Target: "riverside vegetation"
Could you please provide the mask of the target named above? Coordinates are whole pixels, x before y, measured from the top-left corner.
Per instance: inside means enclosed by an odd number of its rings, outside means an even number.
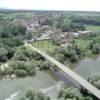
[[[25,40],[27,36],[31,35],[34,33],[30,33],[30,34],[26,32],[26,27],[20,22],[13,21],[15,16],[16,20],[18,18],[24,19],[23,18],[20,14],[16,15],[11,14],[1,14],[0,17],[0,64],[6,63],[9,66],[4,68],[4,70],[0,69],[0,77],[9,75],[10,76],[14,74],[17,77],[19,77],[34,76],[38,70],[48,70],[50,66],[54,67],[54,66],[40,55],[35,52],[33,52],[30,48],[26,48],[22,45],[24,45],[24,40]],[[89,57],[100,54],[100,37],[99,30],[97,30],[100,24],[100,21],[99,14],[94,14],[99,16],[86,15],[88,14],[77,15],[79,14],[77,13],[75,14],[77,16],[72,16],[74,15],[71,11],[71,14],[63,14],[60,17],[46,20],[44,24],[49,25],[54,28],[56,29],[60,28],[63,31],[73,31],[90,29],[91,30],[95,27],[95,29],[91,35],[89,36],[81,36],[77,38],[74,39],[72,45],[67,48],[66,47],[62,47],[58,44],[55,44],[55,42],[51,40],[50,42],[49,40],[43,41],[47,43],[44,49],[48,53],[59,61],[65,64],[66,62],[75,63],[85,57],[89,56]],[[92,94],[85,90],[83,88],[79,90],[79,89],[72,87],[63,87],[58,94],[57,100],[98,100]],[[51,98],[47,96],[46,96],[42,93],[33,90],[29,90],[26,94],[26,96],[21,98],[20,100],[26,100],[27,97],[30,100],[50,100]],[[87,78],[88,81],[99,89],[100,89],[100,73],[97,73],[92,75]],[[43,49],[43,45],[41,41],[37,42],[41,42],[40,46],[34,42],[32,44]],[[25,20],[28,20],[32,18],[28,16]],[[48,47],[49,43],[50,45],[50,50]],[[92,29],[90,27],[92,24]],[[40,35],[40,34],[41,33],[37,34]],[[26,18],[26,13],[25,16]]]

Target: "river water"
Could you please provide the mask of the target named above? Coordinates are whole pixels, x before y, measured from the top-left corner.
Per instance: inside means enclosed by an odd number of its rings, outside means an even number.
[[[57,84],[59,81],[56,77],[52,77],[51,73],[49,72],[41,71],[43,72],[37,72],[37,75],[33,77],[29,77],[17,79],[12,80],[10,79],[4,79],[0,80],[0,100],[18,100],[19,97],[23,96],[24,92],[25,94],[27,90],[32,89],[37,90],[47,88]]]
[[[57,94],[59,88],[62,83],[60,80],[61,78],[64,82],[66,80],[66,83],[67,85],[71,85],[76,84],[72,79],[70,84],[70,78],[65,75],[67,79],[67,81],[64,76],[63,78],[61,75],[62,75],[61,73],[63,72],[59,72],[55,74],[52,74],[54,73],[49,71],[47,72],[43,71],[41,72],[37,72],[37,75],[33,77],[29,77],[17,79],[12,80],[10,79],[4,79],[0,80],[0,100],[19,100],[18,98],[24,95],[28,89],[40,90],[42,91],[48,95],[52,96]],[[100,57],[94,59],[90,58],[86,58],[82,60],[76,65],[73,68],[74,71],[84,77],[86,77],[92,73],[97,72],[99,71],[100,73]]]
[[[96,58],[86,58],[81,61],[75,66],[74,71],[83,77],[85,77],[85,78],[89,76],[89,75],[93,73],[100,72],[100,56]]]

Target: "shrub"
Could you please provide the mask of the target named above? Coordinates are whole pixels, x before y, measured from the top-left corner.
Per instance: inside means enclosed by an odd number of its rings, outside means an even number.
[[[100,52],[100,45],[97,43],[96,42],[93,46],[92,51],[94,54],[99,54]]]
[[[23,77],[27,75],[27,71],[20,69],[16,70],[15,71],[16,76],[21,77]]]
[[[36,68],[35,64],[31,62],[27,62],[25,66],[26,66],[26,69],[28,73],[28,75],[35,75],[36,73]]]

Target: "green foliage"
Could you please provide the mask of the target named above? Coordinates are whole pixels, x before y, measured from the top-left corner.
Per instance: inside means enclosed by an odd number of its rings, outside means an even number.
[[[11,61],[13,62],[10,62],[8,66],[9,66],[7,74],[8,73],[10,75],[14,73],[15,74],[17,75],[15,76],[21,77],[25,77],[23,76],[30,75],[28,76],[32,75],[30,76],[35,75],[36,71],[35,67],[36,69],[36,67],[34,63],[32,62],[16,61]]]
[[[73,54],[70,59],[71,62],[74,63],[78,61],[78,56],[75,54]]]
[[[81,54],[80,48],[79,47],[75,48],[75,47],[66,48],[62,47],[58,47],[58,49],[57,47],[53,53],[53,55],[55,58],[63,63],[67,58],[68,61],[68,59],[73,63],[77,62],[79,57]]]
[[[0,61],[3,62],[7,61],[8,57],[7,59],[7,53],[8,53],[6,49],[4,48],[0,48]]]
[[[92,51],[94,54],[99,54],[100,52],[100,45],[98,43],[94,43],[96,44],[93,44]]]
[[[40,65],[40,70],[45,70],[49,69],[50,65],[51,66],[50,62],[46,61],[42,61]]]
[[[15,36],[21,35],[24,36],[26,32],[26,27],[20,23],[11,23],[11,21],[5,22],[4,20],[4,24],[3,22],[2,26],[0,22],[0,28],[1,26],[0,31],[1,38],[9,38]]]
[[[22,35],[20,34],[24,35],[26,31],[26,27],[20,23],[16,23],[18,24],[14,24],[12,28],[11,26],[11,33],[16,36],[17,35]]]
[[[61,25],[62,30],[65,31],[67,30],[68,32],[71,28],[71,22],[72,24],[71,19],[67,18],[69,19],[65,18],[67,19],[64,19],[62,24]]]
[[[61,62],[63,62],[65,59],[64,55],[60,53],[55,55],[55,59],[56,59]]]
[[[99,33],[100,31],[100,26],[94,25],[85,25],[86,30],[89,30],[93,32],[94,33]]]
[[[14,48],[7,46],[6,48],[8,52],[7,55],[8,59],[11,59],[13,56],[15,52],[15,48]]]
[[[1,37],[0,42],[5,45],[10,47],[14,47],[19,46],[24,44],[24,43],[22,39],[23,38],[4,38],[2,39]]]
[[[15,53],[13,58],[16,60],[18,60],[25,61],[34,59],[35,60],[39,60],[37,61],[41,60],[44,60],[44,57],[43,57],[39,54],[36,52],[34,52],[29,48],[22,47],[18,49]]]
[[[88,96],[83,98],[85,99],[83,100],[93,100],[93,98]]]
[[[37,65],[35,63],[28,61],[30,62],[26,62],[26,69],[29,75],[35,75],[36,73],[36,69]]]
[[[27,90],[26,97],[30,100],[34,100],[35,92],[30,90],[28,92]]]
[[[100,20],[99,16],[83,16],[79,15],[77,16],[73,16],[72,20],[73,18],[73,22],[78,23],[82,23],[92,25],[100,25]]]
[[[22,97],[18,100],[26,100],[26,98],[24,97]]]
[[[58,46],[51,41],[53,40],[44,40],[42,41],[35,41],[33,42],[33,46],[42,50],[45,50],[47,52],[51,52]]]
[[[6,53],[5,56],[0,57],[1,61],[4,62],[2,61],[7,61],[7,59],[11,59],[13,56],[16,50],[16,46],[17,47],[21,45],[23,45],[23,41],[21,39],[17,38],[2,38],[4,39],[0,39],[0,48],[4,48],[2,53],[2,49],[1,49],[0,53],[4,55],[4,53]],[[5,50],[6,50],[6,51],[5,52]]]
[[[18,77],[25,77],[27,75],[27,71],[26,71],[22,69],[17,69],[19,70],[15,70],[15,75]]]
[[[26,97],[30,100],[50,100],[50,98],[45,96],[43,93],[30,90],[26,93]]]
[[[57,28],[61,28],[63,32],[64,31],[72,31],[85,30],[85,26],[81,23],[77,23],[73,22],[73,16],[69,16],[63,15],[61,16],[55,20],[53,22],[53,27]]]
[[[7,51],[5,48],[0,48],[0,57],[7,55],[8,52]]]
[[[100,73],[98,72],[99,73],[95,73],[91,75],[88,77],[88,81],[99,89],[100,89]]]
[[[26,51],[24,50],[17,50],[15,53],[13,58],[16,60],[25,61],[27,60],[27,58],[24,53]]]
[[[62,89],[58,95],[58,100],[84,100],[82,95],[78,89],[71,87],[66,88]]]

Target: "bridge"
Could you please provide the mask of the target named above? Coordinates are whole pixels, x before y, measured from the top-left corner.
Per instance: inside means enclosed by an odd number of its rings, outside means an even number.
[[[51,57],[47,54],[36,48],[32,46],[32,45],[25,42],[25,47],[29,47],[30,48],[34,51],[35,51],[41,55],[46,59],[57,66],[57,67],[67,74],[67,75],[76,81],[82,86],[90,92],[99,99],[100,99],[100,90],[98,89],[90,83],[76,73],[71,70],[66,66],[58,61],[52,57]]]

